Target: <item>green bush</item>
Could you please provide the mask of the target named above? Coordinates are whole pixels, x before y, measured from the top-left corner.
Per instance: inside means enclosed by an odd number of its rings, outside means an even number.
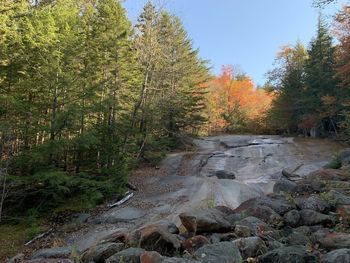
[[[325,168],[330,169],[337,169],[341,168],[342,164],[341,157],[339,153],[337,153],[333,155],[331,162],[327,164],[327,165],[323,167]]]

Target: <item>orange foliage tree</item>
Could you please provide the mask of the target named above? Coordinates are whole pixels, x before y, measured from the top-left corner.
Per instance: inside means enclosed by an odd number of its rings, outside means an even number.
[[[223,66],[221,74],[213,80],[211,82],[209,86],[208,99],[208,133],[223,132],[246,132],[257,133],[262,132],[265,128],[265,116],[267,111],[270,107],[272,101],[273,95],[262,89],[255,88],[253,81],[247,75],[236,73],[233,66]]]

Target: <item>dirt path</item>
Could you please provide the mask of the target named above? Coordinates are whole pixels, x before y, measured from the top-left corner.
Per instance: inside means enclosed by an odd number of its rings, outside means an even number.
[[[83,229],[64,236],[64,242],[83,250],[121,228],[132,229],[147,223],[165,219],[170,220],[179,226],[178,214],[184,211],[218,205],[223,205],[234,208],[246,200],[264,194],[272,192],[273,184],[281,175],[283,169],[288,169],[301,176],[305,176],[312,171],[321,168],[331,158],[333,153],[343,148],[338,143],[326,140],[291,138],[285,138],[277,136],[219,136],[195,140],[198,150],[194,152],[170,154],[161,164],[159,169],[151,168],[145,168],[136,172],[132,178],[133,182],[139,189],[131,200],[121,206],[108,210],[100,215],[89,218]]]

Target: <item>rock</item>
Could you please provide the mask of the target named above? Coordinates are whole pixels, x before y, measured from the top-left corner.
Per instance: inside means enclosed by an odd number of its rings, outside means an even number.
[[[206,237],[199,235],[200,236],[195,236],[182,242],[182,248],[187,251],[191,254],[192,254],[197,250],[203,246],[209,244],[210,244],[210,242]]]
[[[323,228],[319,229],[313,233],[311,235],[311,240],[314,242],[312,243],[316,243],[320,240],[324,238],[328,235],[330,234],[330,230],[327,228]]]
[[[261,263],[284,263],[288,262],[305,263],[315,263],[318,261],[316,256],[312,254],[307,252],[304,247],[300,246],[289,246],[287,247],[283,247],[275,249],[263,255],[258,257],[258,262]]]
[[[141,256],[140,258],[140,262],[143,263],[201,263],[198,261],[194,261],[196,260],[182,258],[170,257],[172,258],[162,256],[158,253],[154,251],[148,252],[149,251],[145,251]]]
[[[140,257],[143,253],[146,250],[139,248],[129,248],[125,250],[123,250],[121,251],[108,258],[105,262],[108,263],[118,263],[122,262],[129,263],[140,263]]]
[[[249,216],[251,217],[247,217],[237,223],[238,225],[245,226],[250,230],[250,232],[256,236],[258,236],[262,237],[271,232],[272,230],[273,229],[266,224],[266,223],[255,217]]]
[[[238,248],[231,242],[220,242],[218,243],[206,245],[202,247],[196,251],[195,256],[196,258],[204,263],[212,263],[216,262],[225,263],[239,263],[243,262],[242,257]]]
[[[295,193],[297,190],[297,185],[296,183],[291,181],[284,177],[281,177],[275,184],[273,188],[273,192],[276,193]]]
[[[32,257],[32,259],[49,258],[68,258],[74,253],[80,253],[76,251],[71,247],[56,247],[58,248],[54,248],[42,249],[40,250],[35,252]]]
[[[300,215],[298,211],[296,210],[291,210],[285,214],[283,218],[285,225],[292,227],[297,227],[299,225],[300,219]]]
[[[267,252],[268,250],[264,242],[261,238],[257,237],[250,237],[246,238],[242,238],[234,240],[233,243],[237,246],[240,251],[243,258],[244,259],[251,257],[255,258],[256,257]]]
[[[335,206],[344,205],[350,205],[350,196],[345,195],[339,192],[334,190],[330,190],[329,192],[325,194],[326,201],[328,201],[335,205]]]
[[[305,209],[304,209],[300,211],[299,212],[302,224],[307,226],[318,225],[318,224],[325,225],[334,225],[334,220],[331,216],[319,213],[313,210]]]
[[[330,233],[324,237],[318,240],[319,243],[321,247],[326,249],[329,250],[344,248],[350,248],[350,235],[349,233],[345,233],[333,232],[335,233]]]
[[[25,256],[23,253],[20,253],[16,255],[7,261],[7,263],[19,263],[23,261]]]
[[[284,247],[284,243],[283,245],[282,243],[278,241],[273,240],[271,241],[266,241],[265,243],[267,246],[269,251],[279,248]]]
[[[163,225],[159,224],[150,224],[152,225],[147,225],[135,230],[129,234],[126,242],[129,246],[134,247],[139,247],[143,248],[147,250],[160,252],[162,254],[172,254],[180,249],[181,245],[179,240],[176,235],[170,233],[167,227]]]
[[[177,226],[172,222],[171,222],[168,220],[161,220],[155,223],[156,224],[163,225],[167,229],[169,233],[174,234],[179,234],[179,230]]]
[[[99,244],[90,248],[83,253],[82,258],[82,262],[90,262],[94,261],[96,263],[104,263],[106,259],[110,257],[118,252],[122,251],[124,248],[124,244],[122,243],[102,243],[104,244]]]
[[[115,231],[115,232],[107,236],[102,240],[100,240],[100,243],[118,243],[122,242],[122,243],[126,242],[128,229],[124,228],[122,228]]]
[[[336,181],[344,181],[349,180],[344,172],[344,171],[336,169],[322,169],[310,174],[308,177],[308,179],[312,180],[331,181],[335,180]]]
[[[202,233],[207,232],[207,233],[214,232],[224,232],[232,229],[231,224],[225,218],[225,214],[218,209],[212,208],[214,209],[203,210],[183,213],[179,215],[182,223],[186,229],[190,232],[198,233]]]
[[[342,150],[339,154],[339,157],[341,161],[341,165],[344,166],[348,165],[349,163],[350,165],[350,148]]]
[[[253,235],[251,228],[245,225],[241,225],[237,224],[235,227],[235,232],[234,232],[237,237],[249,237]]]
[[[308,209],[316,211],[322,213],[327,213],[330,209],[330,205],[326,202],[317,196],[315,195],[311,195],[311,196],[307,198],[301,197],[295,199],[295,202],[298,208],[303,209]]]
[[[337,249],[326,254],[321,257],[320,263],[349,263],[350,261],[350,249]]]
[[[288,199],[285,195],[281,194],[269,194],[271,195],[261,197],[260,200],[260,202],[274,210],[277,213],[282,216],[283,215],[289,211],[295,209],[295,205],[289,200]]]
[[[339,218],[342,223],[347,226],[349,226],[350,224],[350,205],[342,205],[337,208],[337,213],[339,214]]]
[[[311,243],[310,239],[302,233],[295,231],[289,235],[285,238],[283,243],[284,243],[290,246],[297,245],[299,245],[306,246],[306,245]]]
[[[236,178],[234,173],[224,170],[217,170],[219,171],[214,171],[216,172],[212,175],[215,176],[219,179],[229,179],[234,180]]]
[[[283,221],[282,217],[269,207],[262,205],[255,205],[248,207],[244,210],[239,211],[240,207],[236,210],[248,216],[253,216],[262,220],[268,224],[273,226],[275,227],[279,227],[283,225]]]
[[[312,180],[307,178],[305,179],[303,179],[297,182],[297,186],[296,191],[298,193],[317,193],[321,192],[325,185],[325,183],[316,180]]]
[[[310,227],[306,226],[301,226],[296,228],[292,231],[297,232],[303,234],[305,236],[310,236],[312,233],[312,231]]]
[[[23,263],[73,263],[73,261],[69,259],[65,258],[67,259],[58,258],[52,259],[46,259],[40,258],[42,259],[38,259],[26,260],[20,262]]]
[[[142,209],[130,207],[121,208],[117,207],[112,209],[107,213],[102,216],[97,218],[93,220],[93,223],[97,224],[102,223],[107,223],[114,224],[120,222],[129,222],[140,218],[146,215],[146,212]]]
[[[88,219],[91,215],[87,213],[75,213],[77,214],[73,214],[72,219],[72,223],[78,225],[86,223]]]

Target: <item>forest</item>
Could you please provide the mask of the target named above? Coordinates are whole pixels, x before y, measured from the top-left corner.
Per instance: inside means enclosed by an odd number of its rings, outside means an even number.
[[[45,213],[68,203],[79,209],[94,206],[107,198],[124,194],[128,171],[140,162],[156,162],[165,151],[177,145],[180,134],[196,133],[205,119],[204,112],[205,86],[210,77],[207,62],[200,58],[179,18],[165,11],[159,11],[150,2],[145,6],[134,27],[129,20],[121,2],[113,0],[79,1],[74,0],[46,1],[7,0],[1,2],[0,19],[1,28],[0,41],[0,118],[1,182],[0,220],[7,222],[33,214]]]
[[[186,144],[190,137],[221,133],[244,134],[284,134],[334,138],[346,141],[350,140],[350,6],[345,6],[336,14],[331,25],[320,15],[315,35],[307,47],[299,42],[283,46],[277,55],[272,69],[267,73],[268,81],[264,86],[257,87],[248,75],[229,65],[223,66],[221,75],[214,76],[210,69],[210,62],[200,57],[180,18],[165,10],[160,10],[150,1],[144,7],[135,24],[130,21],[120,0],[1,0],[0,8],[0,224],[25,224],[33,228],[32,237],[39,231],[36,227],[40,218],[64,211],[79,211],[92,208],[108,199],[118,198],[125,193],[129,173],[141,164],[156,165],[167,152]],[[319,1],[323,4],[333,1]]]

